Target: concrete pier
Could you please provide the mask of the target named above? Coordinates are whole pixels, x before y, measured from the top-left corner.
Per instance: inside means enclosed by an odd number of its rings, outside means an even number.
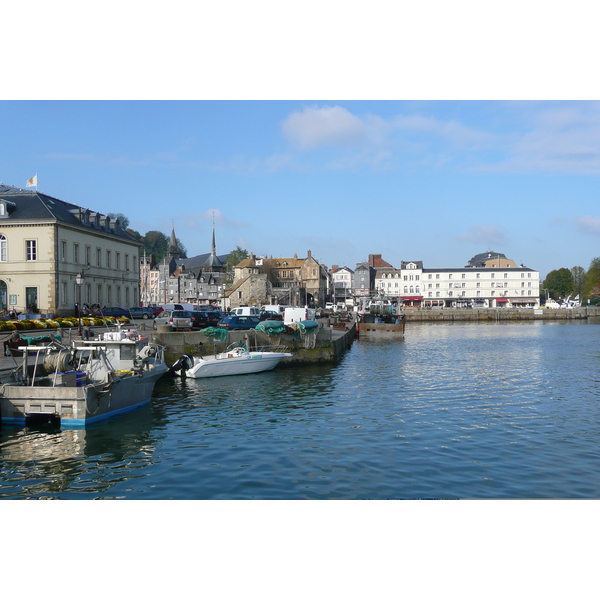
[[[279,365],[312,364],[337,361],[352,344],[355,337],[354,324],[349,322],[346,329],[328,328],[324,326],[317,329],[315,334],[309,334],[301,340],[289,334],[281,334],[269,337],[262,332],[256,330],[227,332],[227,338],[226,342],[220,342],[206,336],[200,331],[183,331],[179,332],[163,331],[157,331],[149,335],[152,341],[166,347],[165,356],[167,364],[171,365],[182,355],[202,356],[214,354],[225,351],[233,342],[245,342],[249,350],[257,346],[278,345],[284,346],[294,355],[290,358],[285,358]]]

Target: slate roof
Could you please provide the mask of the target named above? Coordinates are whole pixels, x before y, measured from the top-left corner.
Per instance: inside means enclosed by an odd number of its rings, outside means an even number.
[[[58,222],[85,228],[97,232],[110,235],[141,245],[141,243],[124,229],[115,230],[114,228],[107,229],[96,226],[93,218],[88,225],[78,218],[81,210],[89,210],[74,204],[66,202],[37,191],[26,190],[3,184],[0,184],[0,199],[13,204],[14,210],[9,206],[8,216],[6,220],[19,222],[38,221]],[[91,215],[95,215],[96,211],[90,211]],[[107,215],[101,215],[102,219]],[[0,219],[0,223],[5,219]]]

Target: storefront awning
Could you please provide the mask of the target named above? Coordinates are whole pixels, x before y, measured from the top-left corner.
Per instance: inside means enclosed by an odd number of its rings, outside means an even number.
[[[424,298],[421,296],[410,296],[408,297],[401,297],[402,300],[407,301],[420,301]]]
[[[508,302],[508,299],[506,298],[499,298],[495,300],[498,302]]]

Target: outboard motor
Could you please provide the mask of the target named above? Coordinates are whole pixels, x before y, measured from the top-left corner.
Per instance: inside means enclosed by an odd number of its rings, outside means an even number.
[[[171,376],[181,371],[183,376],[186,371],[192,368],[194,364],[193,358],[188,355],[182,355],[170,368],[167,374]]]

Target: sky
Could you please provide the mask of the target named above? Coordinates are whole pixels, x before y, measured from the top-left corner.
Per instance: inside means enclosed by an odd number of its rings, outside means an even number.
[[[600,252],[600,103],[591,101],[380,100],[5,100],[0,103],[0,182],[22,188],[37,173],[39,190],[54,197],[105,213],[123,213],[140,234],[156,229],[170,235],[172,226],[191,256],[210,252],[213,218],[219,255],[240,247],[259,256],[306,257],[308,249],[322,264],[352,267],[378,252],[396,268],[405,260],[422,260],[426,268],[462,267],[477,253],[493,249],[545,276],[552,269],[588,265]]]

